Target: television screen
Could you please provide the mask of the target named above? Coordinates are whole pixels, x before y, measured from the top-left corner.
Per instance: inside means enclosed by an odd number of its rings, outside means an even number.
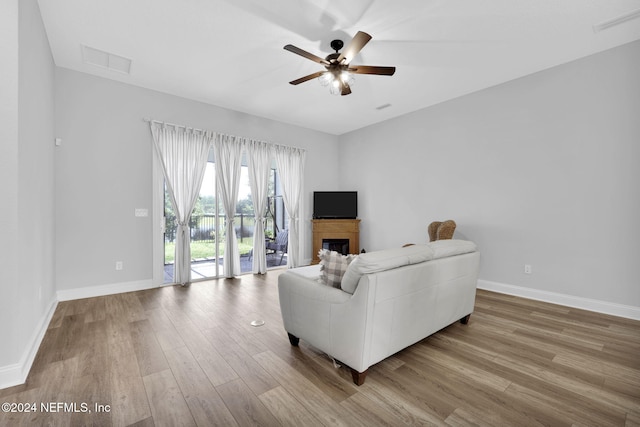
[[[316,191],[314,194],[313,217],[316,219],[353,219],[357,218],[357,191]]]

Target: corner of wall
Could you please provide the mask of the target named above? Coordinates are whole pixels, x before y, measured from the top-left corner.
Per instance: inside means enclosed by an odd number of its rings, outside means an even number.
[[[0,367],[0,389],[6,388],[22,384],[26,381],[28,375],[42,341],[57,307],[58,300],[53,299],[50,304],[28,343],[23,354],[18,363],[6,366]]]

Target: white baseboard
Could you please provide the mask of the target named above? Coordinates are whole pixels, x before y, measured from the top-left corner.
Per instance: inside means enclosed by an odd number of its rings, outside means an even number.
[[[109,295],[128,292],[150,289],[156,287],[151,280],[143,280],[141,281],[136,281],[94,286],[83,288],[79,288],[63,290],[58,290],[57,295],[58,301],[65,301]]]
[[[515,296],[577,308],[615,316],[627,318],[635,320],[640,320],[640,307],[631,306],[574,296],[523,287],[484,280],[478,280],[477,288],[482,289]]]
[[[57,306],[58,301],[54,300],[50,304],[45,314],[38,325],[27,347],[27,351],[24,354],[19,363],[6,366],[0,367],[0,389],[11,387],[22,384],[25,382],[36,356],[38,350]]]

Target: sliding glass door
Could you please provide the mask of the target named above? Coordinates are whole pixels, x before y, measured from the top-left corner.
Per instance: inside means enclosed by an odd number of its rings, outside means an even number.
[[[194,208],[190,222],[191,234],[191,276],[193,281],[224,276],[223,265],[225,241],[226,217],[217,189],[214,158],[212,149],[206,168],[198,199]],[[242,274],[252,272],[253,250],[253,237],[256,224],[247,166],[243,161],[239,193],[234,218],[234,227],[238,241]],[[266,212],[265,233],[268,242],[275,242],[277,235],[283,232],[287,220],[282,200],[277,170],[272,168],[270,177],[268,202],[268,211]],[[175,217],[168,194],[165,189],[164,206],[165,219],[164,236],[164,283],[173,283],[173,276],[176,226]],[[272,267],[286,264],[286,247],[271,245],[275,249],[267,250],[267,266]]]

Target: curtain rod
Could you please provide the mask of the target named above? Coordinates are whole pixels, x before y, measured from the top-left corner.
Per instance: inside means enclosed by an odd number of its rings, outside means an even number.
[[[146,117],[143,117],[142,121],[149,123],[154,123],[176,127],[188,129],[192,129],[196,131],[203,132],[210,132],[217,135],[233,136],[237,138],[243,138],[241,139],[263,142],[273,147],[279,147],[292,148],[297,149],[303,151],[307,151],[302,148],[283,145],[269,142],[265,141],[256,140],[252,138],[240,137],[233,135],[229,135],[217,132],[204,130],[203,129],[193,128],[183,125],[175,124],[157,120]]]
[[[194,128],[184,125],[175,124],[152,119],[144,116],[143,120],[144,122],[161,124],[162,125],[166,125],[178,128],[193,129],[194,131],[205,132],[210,132],[202,129]]]

